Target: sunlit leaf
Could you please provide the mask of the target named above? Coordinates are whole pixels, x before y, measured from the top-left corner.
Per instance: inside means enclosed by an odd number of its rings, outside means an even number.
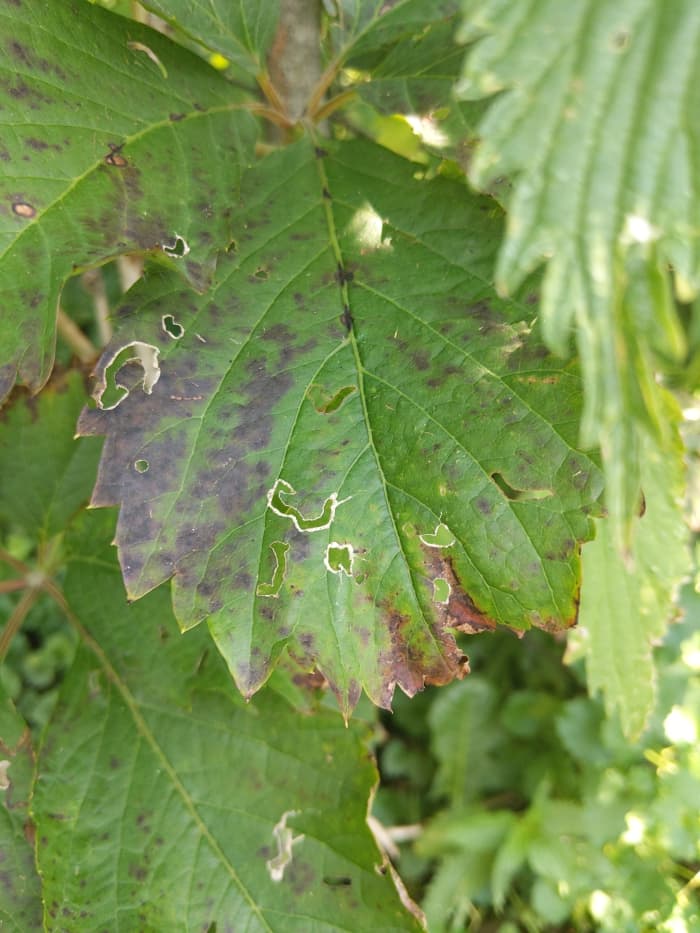
[[[593,584],[583,588],[580,617],[581,632],[575,638],[582,646],[586,658],[588,687],[591,692],[602,691],[607,712],[618,711],[624,732],[631,738],[639,737],[653,708],[656,695],[656,678],[652,647],[661,637],[674,610],[674,594],[690,567],[687,533],[682,517],[685,474],[682,445],[676,436],[672,457],[649,437],[643,445],[642,477],[645,511],[635,530],[631,565],[624,562],[616,547],[609,522],[596,520],[596,538],[583,549],[583,576]],[[674,417],[673,406],[669,406],[669,421]]]
[[[600,474],[587,456],[576,449],[580,387],[575,371],[551,359],[532,333],[529,305],[497,299],[487,279],[501,222],[493,202],[472,197],[460,183],[414,181],[412,165],[371,144],[348,144],[328,152],[303,140],[251,169],[237,216],[236,245],[221,258],[215,288],[203,299],[186,292],[175,276],[153,271],[129,296],[114,340],[97,368],[97,396],[104,409],[86,410],[80,421],[82,434],[108,434],[93,505],[122,504],[116,540],[128,593],[136,599],[172,576],[175,614],[184,628],[206,619],[242,690],[249,695],[261,685],[284,646],[310,668],[317,664],[348,711],[364,686],[374,701],[387,707],[396,683],[411,695],[427,680],[443,683],[462,673],[463,660],[450,630],[474,631],[495,626],[566,628],[576,620],[579,542],[589,536],[588,514],[600,492]],[[150,348],[132,367],[131,391],[106,407],[103,391],[134,347]],[[178,339],[163,325],[168,315],[183,329]]]
[[[248,159],[254,137],[253,118],[242,112],[232,87],[199,59],[154,32],[85,2],[76,16],[73,7],[57,0],[25,0],[3,5],[0,18],[0,124],[2,128],[0,202],[0,400],[18,379],[36,390],[47,380],[53,361],[57,302],[65,279],[77,270],[124,252],[155,251],[174,262],[196,287],[203,288],[210,278],[217,248],[227,241],[230,229],[230,199],[237,189],[242,163]]]

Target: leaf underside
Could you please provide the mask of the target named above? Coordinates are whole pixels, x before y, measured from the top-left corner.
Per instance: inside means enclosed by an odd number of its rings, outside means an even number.
[[[460,183],[414,180],[412,165],[371,144],[357,142],[320,149],[306,139],[265,159],[247,174],[236,211],[233,247],[221,255],[212,291],[198,298],[172,273],[154,267],[128,295],[113,340],[97,369],[98,394],[113,382],[132,388],[111,408],[84,410],[79,433],[107,435],[93,506],[121,505],[116,542],[129,597],[138,598],[172,576],[175,614],[184,629],[205,619],[241,690],[249,696],[264,682],[284,648],[304,666],[322,670],[347,714],[364,687],[375,703],[388,707],[396,683],[407,693],[462,675],[465,661],[452,635],[496,626],[564,628],[575,623],[580,543],[590,535],[590,513],[601,490],[596,465],[575,447],[581,390],[574,370],[552,359],[531,332],[529,304],[497,299],[487,278],[502,226],[492,201],[472,197]],[[156,356],[160,375],[149,394],[142,389],[143,364],[123,362],[119,350],[136,341]]]

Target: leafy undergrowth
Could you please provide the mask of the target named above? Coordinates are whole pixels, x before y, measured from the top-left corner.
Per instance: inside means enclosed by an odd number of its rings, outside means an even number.
[[[624,738],[617,717],[606,718],[602,703],[586,695],[583,664],[571,656],[568,670],[562,666],[562,646],[532,632],[519,644],[506,634],[495,634],[473,644],[471,678],[442,690],[430,690],[417,702],[398,701],[394,715],[381,720],[388,733],[379,751],[382,782],[373,808],[377,818],[392,829],[398,844],[397,863],[412,895],[423,904],[431,931],[487,930],[502,933],[567,930],[624,932],[697,930],[700,911],[697,880],[700,867],[700,822],[697,805],[700,794],[700,760],[697,743],[700,726],[700,596],[689,587],[683,593],[684,621],[671,626],[664,644],[655,651],[659,678],[659,699],[647,729],[636,744]]]

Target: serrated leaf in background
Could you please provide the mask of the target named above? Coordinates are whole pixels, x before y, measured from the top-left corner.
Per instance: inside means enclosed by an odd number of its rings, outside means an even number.
[[[256,138],[253,117],[241,111],[237,91],[201,60],[148,29],[84,2],[78,15],[60,0],[22,0],[21,4],[4,4],[0,16],[0,91],[3,174],[0,183],[0,401],[18,378],[36,391],[47,379],[53,362],[57,301],[65,279],[80,268],[98,264],[121,253],[154,250],[171,257],[194,286],[202,289],[210,279],[217,249],[227,244],[230,234],[230,201]]]
[[[145,0],[142,5],[155,13],[193,39],[207,48],[222,55],[256,77],[265,68],[265,55],[274,38],[279,14],[279,0],[193,0]]]
[[[235,691],[226,670],[203,630],[179,636],[164,588],[131,607],[125,603],[118,565],[108,544],[112,531],[110,516],[87,515],[68,543],[71,555],[64,592],[83,644],[62,688],[60,703],[39,753],[38,775],[32,802],[48,931],[112,929],[118,916],[120,930],[190,931],[232,928],[261,931],[355,930],[414,931],[421,927],[403,907],[389,877],[374,870],[382,860],[366,823],[367,803],[377,774],[366,750],[367,726],[354,723],[347,729],[336,712],[303,717],[270,691],[246,705]]]
[[[501,174],[513,178],[507,235],[498,258],[497,279],[500,290],[513,289],[534,267],[546,260],[541,309],[545,340],[560,353],[565,353],[575,326],[586,386],[583,443],[599,442],[605,458],[607,503],[617,540],[629,544],[629,524],[636,509],[639,487],[640,421],[650,425],[670,444],[653,375],[653,350],[683,360],[684,343],[666,278],[671,265],[678,295],[685,301],[697,293],[700,276],[700,207],[695,180],[700,172],[700,150],[695,129],[700,102],[700,6],[693,0],[662,4],[651,0],[578,0],[564,5],[556,0],[464,0],[464,41],[478,40],[468,51],[461,94],[473,98],[500,92],[480,126],[481,145],[470,170],[473,181],[482,187]]]
[[[158,352],[159,378],[150,395],[137,387],[112,410],[85,410],[79,426],[82,434],[108,434],[93,505],[122,504],[116,541],[129,596],[136,599],[172,576],[175,615],[185,629],[206,619],[242,690],[249,696],[264,682],[284,646],[309,668],[319,665],[347,714],[364,687],[375,702],[388,707],[396,683],[412,695],[428,680],[446,682],[462,671],[451,628],[472,631],[504,623],[517,627],[569,627],[576,619],[579,542],[587,537],[601,482],[596,465],[576,448],[580,396],[577,374],[550,358],[531,330],[529,305],[497,300],[487,278],[502,227],[494,202],[474,197],[459,183],[414,181],[414,165],[370,144],[355,142],[326,151],[304,140],[271,156],[249,172],[236,215],[235,248],[222,256],[215,285],[204,299],[187,293],[174,275],[152,270],[129,296],[115,337],[98,368],[98,396],[122,347],[138,342]]]
[[[652,647],[662,636],[674,611],[674,596],[681,582],[691,569],[687,529],[683,519],[685,468],[681,441],[675,433],[672,455],[648,436],[643,442],[642,481],[646,510],[635,529],[631,566],[624,562],[615,544],[611,526],[604,520],[596,520],[596,538],[584,546],[582,575],[586,583],[582,590],[579,631],[572,636],[585,656],[588,688],[591,694],[601,690],[608,714],[618,711],[624,734],[632,740],[639,737],[654,706],[656,695],[656,679]],[[675,419],[673,407],[669,405],[669,420]]]
[[[58,374],[37,399],[20,389],[0,414],[0,519],[23,532],[32,540],[41,542],[63,531],[77,510],[88,502],[95,479],[102,445],[97,439],[81,439],[76,442],[74,434],[78,416],[86,403],[87,395],[83,378],[79,372],[74,371],[63,375]]]
[[[16,711],[11,701],[0,688],[0,927],[10,933],[24,933],[41,928],[41,914],[40,885],[34,862],[33,842],[34,828],[29,815],[29,801],[34,765],[34,755],[29,728]]]

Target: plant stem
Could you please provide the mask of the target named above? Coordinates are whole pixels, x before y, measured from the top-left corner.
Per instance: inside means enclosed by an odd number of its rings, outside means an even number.
[[[269,58],[269,68],[275,86],[283,97],[286,113],[293,124],[301,119],[318,83],[321,73],[320,38],[321,8],[319,0],[282,0],[277,34]]]
[[[93,363],[99,354],[98,350],[69,316],[60,307],[57,316],[57,329],[59,334],[68,345],[81,363]]]
[[[12,556],[10,553],[3,548],[0,548],[0,561],[6,563],[18,572],[25,576],[29,571],[29,566]]]
[[[28,613],[38,598],[40,590],[36,589],[27,589],[24,593],[15,607],[0,635],[0,664],[4,660],[14,635],[18,632]]]

